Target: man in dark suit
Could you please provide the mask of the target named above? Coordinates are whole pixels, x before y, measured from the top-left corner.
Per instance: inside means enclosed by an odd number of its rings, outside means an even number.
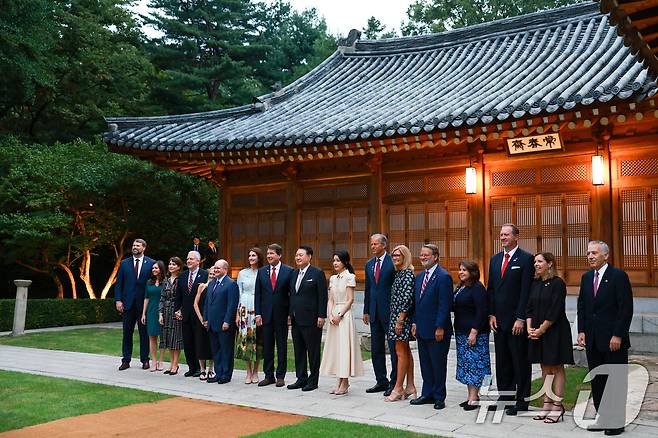
[[[619,435],[624,431],[626,406],[628,350],[630,346],[629,331],[633,313],[633,299],[631,286],[627,273],[608,264],[609,248],[604,241],[593,241],[588,244],[587,257],[591,270],[582,275],[577,305],[578,334],[577,341],[579,345],[585,347],[589,370],[594,370],[601,365],[613,365],[622,371],[609,378],[606,373],[596,374],[591,384],[593,401],[598,414],[596,423],[587,430],[604,430],[606,435]],[[603,400],[606,384],[611,384],[609,388]]]
[[[196,353],[195,338],[195,331],[205,330],[198,318],[194,310],[193,306],[199,284],[208,282],[208,272],[200,268],[200,254],[196,251],[189,251],[187,257],[186,261],[188,269],[181,274],[178,281],[175,306],[176,312],[176,318],[182,320],[182,325],[183,339],[185,355],[189,370],[185,373],[185,377],[199,377],[201,373],[199,364]]]
[[[277,244],[270,244],[267,249],[266,258],[269,264],[258,270],[255,287],[255,313],[257,326],[262,326],[263,340],[263,353],[264,357],[263,366],[265,377],[258,385],[265,386],[276,383],[277,388],[285,385],[285,376],[287,368],[287,348],[290,288],[290,280],[293,270],[290,266],[281,263],[282,247]],[[277,351],[276,381],[274,370],[274,352],[275,344]]]
[[[421,397],[411,400],[410,404],[415,405],[434,403],[434,409],[445,409],[446,387],[447,357],[450,347],[450,341],[452,334],[452,324],[450,315],[452,304],[452,279],[448,272],[439,265],[439,248],[433,244],[426,244],[421,247],[419,256],[424,270],[417,275],[415,285],[415,299],[414,322],[412,326],[412,333],[417,339],[419,357],[423,382]]]
[[[206,248],[204,257],[203,262],[204,269],[213,269],[214,264],[218,260],[219,254],[216,246],[214,240],[210,239]]]
[[[499,235],[503,250],[490,258],[487,292],[489,299],[489,325],[494,334],[497,390],[503,392],[498,401],[509,402],[515,399],[515,404],[506,410],[507,415],[515,415],[520,411],[527,411],[530,396],[531,366],[528,356],[527,335],[524,331],[527,305],[532,281],[534,277],[533,256],[518,247],[519,229],[513,224],[503,224]],[[490,409],[495,410],[497,405],[492,405]],[[515,393],[515,397],[510,394]]]
[[[291,276],[290,293],[290,312],[295,358],[295,362],[297,381],[286,388],[291,389],[302,389],[302,391],[311,391],[317,389],[318,385],[321,351],[322,330],[327,314],[327,282],[324,272],[310,264],[313,254],[312,248],[308,246],[300,246],[297,251],[295,257],[297,268]],[[307,362],[310,367],[310,374],[307,374]]]
[[[391,257],[386,251],[388,240],[383,234],[373,234],[370,238],[370,248],[374,257],[365,264],[365,289],[363,317],[363,322],[370,326],[371,336],[371,356],[376,379],[376,383],[373,387],[366,389],[366,393],[384,392],[385,397],[389,395],[395,383],[397,374],[397,357],[395,351],[395,341],[388,340],[389,349],[391,356],[391,365],[390,382],[387,376],[385,357],[385,344],[389,326],[391,289],[395,276],[395,270]]]
[[[140,341],[140,359],[143,369],[149,369],[149,347],[146,326],[141,323],[146,284],[151,275],[151,271],[154,261],[150,258],[144,255],[147,245],[143,239],[135,239],[132,245],[132,256],[121,261],[117,275],[114,291],[116,309],[122,315],[123,327],[122,350],[122,362],[118,370],[124,370],[129,368],[132,354],[134,326],[137,322]]]
[[[239,301],[239,289],[237,283],[227,275],[229,267],[228,261],[222,259],[217,261],[213,266],[215,277],[208,286],[203,315],[203,324],[209,331],[210,343],[214,365],[215,377],[208,379],[208,383],[226,384],[231,380],[233,370],[235,337],[236,330],[235,317]]]
[[[188,252],[191,251],[196,251],[200,253],[198,254],[204,254],[205,252],[205,248],[200,239],[200,237],[194,235],[192,244],[187,248]]]

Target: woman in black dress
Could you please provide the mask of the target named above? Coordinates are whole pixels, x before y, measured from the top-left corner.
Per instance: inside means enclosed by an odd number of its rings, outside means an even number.
[[[414,381],[414,365],[409,343],[411,336],[412,316],[414,300],[414,287],[415,279],[413,273],[412,256],[410,251],[405,245],[399,245],[390,252],[396,272],[394,281],[391,288],[390,315],[390,323],[387,337],[395,341],[395,353],[398,359],[397,366],[397,379],[391,393],[385,400],[391,402],[410,398],[416,398],[417,393]],[[403,384],[406,376],[406,388]]]
[[[546,423],[555,423],[563,419],[564,409],[562,402],[565,384],[565,375],[564,364],[573,364],[572,339],[570,325],[565,312],[566,286],[563,280],[556,275],[555,264],[555,258],[551,252],[537,253],[534,258],[535,278],[532,284],[526,312],[526,321],[529,340],[529,357],[532,362],[541,364],[544,398],[543,412],[533,418],[537,420],[542,420]],[[555,394],[555,399],[551,399],[550,394]]]

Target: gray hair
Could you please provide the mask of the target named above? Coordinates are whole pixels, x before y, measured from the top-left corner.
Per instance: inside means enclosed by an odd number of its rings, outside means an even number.
[[[226,269],[230,268],[229,267],[229,263],[224,259],[220,259],[214,264],[217,265],[219,267]]]
[[[608,254],[609,254],[609,247],[607,243],[601,240],[593,240],[589,242],[588,241],[588,246],[593,244],[600,245],[603,252],[603,253]]]
[[[421,246],[421,248],[426,248],[431,250],[433,256],[437,257],[440,255],[438,246],[434,244],[430,243],[426,243]]]
[[[190,251],[189,251],[187,256],[189,259],[190,255],[194,256],[199,262],[201,260],[201,256],[199,252],[194,250]]]
[[[371,239],[375,238],[378,239],[381,244],[385,247],[387,247],[388,241],[387,237],[383,234],[379,233],[376,233],[370,236]]]

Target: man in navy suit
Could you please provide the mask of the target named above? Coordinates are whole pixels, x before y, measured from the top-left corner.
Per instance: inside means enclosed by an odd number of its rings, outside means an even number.
[[[293,269],[281,262],[283,248],[277,244],[270,244],[267,249],[266,258],[269,264],[258,270],[255,287],[255,313],[257,326],[262,326],[263,340],[263,353],[264,357],[263,366],[265,377],[257,386],[265,386],[276,383],[277,388],[285,385],[285,376],[287,369],[287,348],[289,309],[290,281]],[[274,351],[276,343],[277,357],[276,380],[274,370]]]
[[[132,354],[134,326],[137,322],[140,341],[140,359],[143,369],[149,369],[149,347],[146,326],[141,321],[146,284],[151,275],[151,271],[154,261],[150,258],[144,255],[147,245],[143,239],[135,239],[132,245],[132,256],[121,261],[117,275],[114,291],[116,309],[122,315],[123,325],[122,354],[122,362],[118,370],[124,370],[129,368]]]
[[[627,372],[624,368],[628,363],[629,329],[633,313],[633,299],[631,286],[627,273],[608,264],[609,248],[604,241],[593,241],[588,244],[587,257],[591,270],[582,275],[577,305],[578,334],[577,343],[585,348],[590,372],[601,365],[613,364],[616,366],[623,365],[622,372],[614,375],[615,381],[608,382],[608,377],[603,374],[597,374],[592,381],[592,394],[594,405],[599,415],[595,425],[590,426],[587,430],[604,430],[606,435],[620,435],[624,430],[627,387]],[[613,389],[602,401],[607,382]]]
[[[214,365],[215,377],[208,379],[208,383],[226,384],[231,380],[233,370],[235,335],[236,331],[235,318],[239,301],[239,289],[237,283],[228,276],[229,263],[221,258],[213,266],[215,277],[207,287],[207,293],[203,315],[203,324],[209,331],[210,344]]]
[[[392,389],[395,384],[397,373],[397,357],[395,351],[395,341],[388,340],[389,349],[391,356],[391,367],[390,382],[387,376],[385,357],[385,344],[389,326],[391,289],[395,276],[395,269],[391,258],[386,249],[388,241],[384,234],[373,234],[370,238],[370,248],[374,257],[365,264],[365,293],[364,300],[363,321],[366,325],[370,325],[372,362],[377,383],[372,387],[365,390],[369,393],[384,392],[385,396],[390,395]]]
[[[526,308],[534,275],[533,256],[518,247],[519,228],[513,224],[503,224],[499,235],[503,250],[490,258],[487,292],[489,299],[489,325],[494,334],[497,390],[504,393],[498,399],[502,402],[511,402],[515,397],[515,404],[506,410],[507,415],[516,415],[520,411],[527,411],[530,396],[531,366],[528,356],[528,347],[527,336],[524,331],[526,315]],[[495,410],[498,405],[491,405],[490,409]]]
[[[426,244],[421,247],[419,256],[424,270],[417,275],[415,285],[415,301],[414,322],[412,326],[412,333],[417,339],[419,357],[423,382],[422,392],[420,397],[409,403],[413,405],[418,405],[434,403],[434,409],[445,409],[446,387],[447,359],[452,333],[452,324],[450,315],[452,304],[452,279],[448,272],[439,265],[439,248],[433,244]]]
[[[199,268],[201,258],[200,253],[196,251],[189,251],[187,257],[186,261],[188,269],[181,274],[178,281],[175,305],[176,312],[175,313],[177,319],[182,320],[182,330],[185,355],[189,370],[185,373],[185,377],[199,377],[201,373],[199,362],[197,358],[195,340],[195,332],[205,330],[198,318],[193,307],[199,284],[208,282],[208,272]]]
[[[322,331],[327,315],[327,304],[328,298],[326,277],[323,271],[310,264],[313,253],[312,247],[300,246],[297,251],[295,257],[297,268],[291,276],[290,312],[295,359],[297,381],[287,387],[292,390],[300,388],[304,391],[311,391],[318,388],[319,371],[320,367]],[[310,368],[310,374],[307,374],[307,363]]]

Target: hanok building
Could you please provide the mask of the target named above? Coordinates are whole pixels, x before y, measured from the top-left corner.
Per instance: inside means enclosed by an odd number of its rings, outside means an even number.
[[[431,35],[363,41],[355,30],[341,43],[336,52],[311,72],[281,90],[255,99],[253,104],[206,113],[146,118],[111,118],[104,139],[112,151],[133,155],[165,167],[213,181],[220,191],[220,235],[225,253],[236,269],[244,265],[249,247],[276,242],[283,244],[289,263],[298,244],[309,244],[316,250],[315,262],[329,272],[334,249],[349,250],[360,278],[369,255],[368,234],[382,231],[390,237],[391,245],[406,243],[416,255],[424,241],[440,246],[442,262],[455,275],[460,259],[474,258],[486,269],[490,255],[500,250],[498,236],[501,223],[515,222],[521,230],[520,246],[531,252],[552,251],[557,257],[558,271],[574,292],[587,265],[585,254],[589,239],[601,239],[611,243],[611,261],[629,272],[636,296],[658,296],[658,114],[655,77],[658,70],[654,50],[633,25],[633,11],[591,2]],[[637,23],[654,28],[658,19],[645,20],[646,10]]]

